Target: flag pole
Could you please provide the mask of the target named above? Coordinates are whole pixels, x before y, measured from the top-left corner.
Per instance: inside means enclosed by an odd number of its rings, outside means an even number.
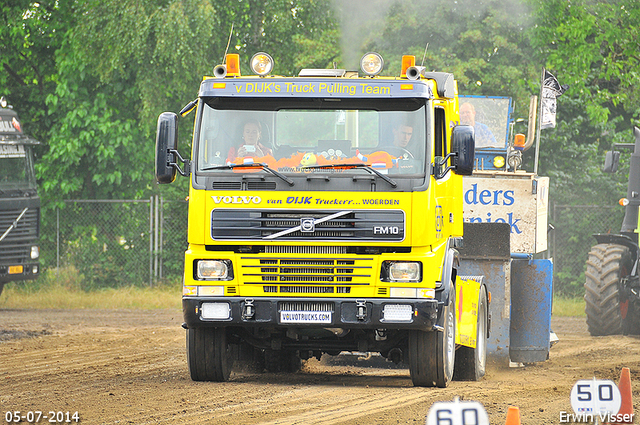
[[[534,175],[537,175],[538,170],[539,156],[539,150],[541,131],[542,117],[543,113],[542,109],[543,97],[543,92],[545,73],[545,69],[543,66],[542,70],[540,90],[540,97],[538,107],[538,120],[536,132],[536,140],[535,144],[536,146],[535,150],[534,169]]]

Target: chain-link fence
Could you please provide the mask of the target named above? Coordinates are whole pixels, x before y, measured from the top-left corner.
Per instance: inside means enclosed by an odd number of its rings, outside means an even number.
[[[43,230],[41,244],[44,262],[47,267],[73,266],[83,274],[86,288],[114,287],[130,285],[152,285],[164,279],[178,279],[183,273],[184,252],[187,246],[187,203],[183,201],[168,201],[156,196],[146,200],[119,200],[115,201],[95,200],[77,200],[65,201],[64,207],[57,210],[55,225]],[[582,295],[583,290],[585,263],[589,250],[596,242],[592,235],[596,233],[619,232],[624,214],[624,208],[612,206],[574,205],[552,205],[549,221],[555,228],[549,235],[549,254],[554,260],[554,292],[569,295]]]
[[[596,233],[619,233],[624,215],[624,208],[613,206],[579,205],[555,205],[551,208],[549,222],[556,228],[550,233],[549,244],[549,250],[554,262],[554,293],[572,296],[584,294],[583,286],[585,279],[585,264],[590,248],[597,243],[592,235]]]
[[[51,225],[43,229],[42,247],[44,263],[50,267],[74,267],[84,276],[83,283],[86,289],[135,285],[151,285],[163,279],[173,279],[182,275],[182,265],[187,236],[187,202],[167,201],[157,196],[146,200],[67,200],[63,207],[56,210],[55,226]]]

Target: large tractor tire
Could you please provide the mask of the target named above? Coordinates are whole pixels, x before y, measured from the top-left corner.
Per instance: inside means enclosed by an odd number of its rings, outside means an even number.
[[[229,379],[233,362],[232,347],[227,340],[227,332],[226,328],[187,328],[186,339],[188,367],[192,381],[210,381],[223,382]]]
[[[455,313],[454,290],[452,290],[449,301],[449,305],[445,307],[443,312],[444,318],[443,331],[428,331],[414,330],[410,331],[408,341],[408,354],[410,374],[414,386],[431,387],[438,387],[443,388],[447,387],[453,376],[455,359]]]
[[[481,288],[479,298],[477,320],[476,348],[461,346],[456,352],[454,373],[453,380],[478,381],[485,375],[486,367],[486,360],[488,331],[487,326],[488,308],[487,295],[485,289]]]
[[[585,301],[588,330],[592,336],[598,336],[619,334],[623,332],[623,315],[627,316],[629,301],[620,302],[620,279],[628,275],[632,266],[630,250],[626,247],[614,244],[599,244],[591,248],[586,264]]]

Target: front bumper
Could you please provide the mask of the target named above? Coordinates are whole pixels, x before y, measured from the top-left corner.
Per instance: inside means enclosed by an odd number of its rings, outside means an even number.
[[[32,262],[34,263],[12,264],[0,264],[0,283],[5,283],[15,281],[19,281],[35,279],[39,276],[40,267],[39,266],[39,262]]]
[[[431,330],[435,329],[442,304],[435,299],[400,299],[394,298],[357,300],[352,298],[339,299],[333,298],[287,298],[265,297],[256,298],[222,297],[183,297],[182,303],[185,323],[188,328],[238,326],[242,327],[301,328],[388,329],[410,329]],[[321,323],[294,322],[282,322],[281,312],[285,304],[290,305],[309,306],[322,305],[326,311],[331,312],[329,321]],[[202,317],[202,303],[228,303],[230,315],[229,319],[208,319]],[[402,321],[385,320],[384,311],[386,305],[410,305],[412,309],[411,317]],[[247,318],[248,310],[254,314]],[[250,309],[246,309],[248,304],[252,305]],[[301,314],[309,311],[302,309]]]

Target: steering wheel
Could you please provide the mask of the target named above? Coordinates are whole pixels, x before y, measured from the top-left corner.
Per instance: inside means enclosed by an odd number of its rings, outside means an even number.
[[[402,147],[396,146],[395,146],[389,150],[395,150],[407,155],[409,158],[414,159],[415,159],[414,155],[408,150]]]

